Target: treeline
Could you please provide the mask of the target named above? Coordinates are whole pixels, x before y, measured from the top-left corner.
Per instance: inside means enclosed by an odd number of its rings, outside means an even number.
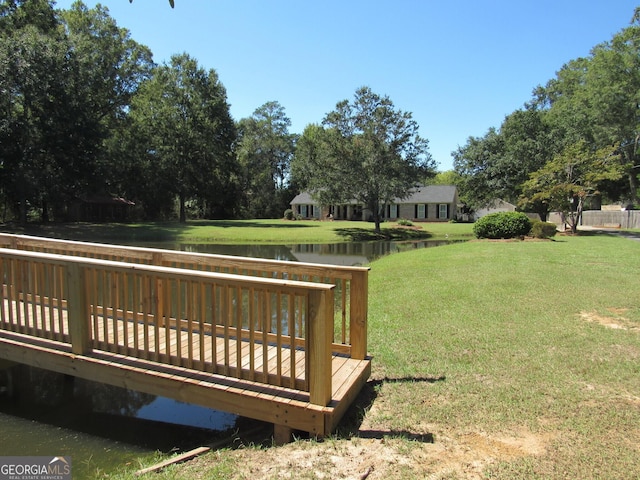
[[[78,1],[68,10],[56,10],[51,0],[6,0],[0,3],[0,144],[0,221],[64,221],[72,218],[76,204],[99,199],[120,198],[135,202],[129,217],[149,221],[179,216],[183,222],[188,216],[201,218],[280,217],[294,195],[289,177],[289,167],[297,137],[289,132],[290,121],[277,101],[260,106],[251,117],[235,122],[230,114],[225,89],[215,70],[205,70],[187,54],[173,56],[167,64],[155,65],[150,49],[131,38],[127,30],[119,27],[104,7],[90,8]]]
[[[574,218],[592,197],[637,206],[640,148],[640,10],[636,10],[631,23],[607,42],[595,46],[588,57],[569,61],[546,85],[537,87],[531,100],[481,137],[472,137],[453,153],[454,170],[434,177],[435,165],[410,113],[397,110],[389,99],[362,87],[351,102],[344,100],[317,125],[309,125],[300,136],[289,132],[291,123],[278,101],[264,103],[248,119],[232,119],[224,87],[215,70],[206,70],[187,54],[176,55],[163,65],[154,64],[150,49],[131,38],[127,30],[119,27],[104,7],[88,8],[78,1],[68,10],[55,10],[53,0],[0,0],[0,221],[63,221],[77,219],[77,205],[97,199],[119,198],[132,201],[130,220],[156,220],[174,218],[280,218],[299,189],[308,189],[326,206],[356,199],[375,213],[419,182],[457,183],[461,198],[471,209],[483,207],[498,199],[516,203],[524,210],[537,212],[543,220],[550,211],[561,211]],[[374,214],[377,228],[382,218]]]
[[[499,198],[518,205],[523,210],[537,212],[543,220],[550,211],[559,211],[565,214],[569,223],[575,222],[582,208],[594,199],[604,202],[619,202],[625,206],[638,206],[638,175],[640,168],[640,9],[636,9],[630,25],[613,36],[611,40],[595,46],[587,57],[572,60],[563,66],[553,79],[535,89],[531,100],[523,107],[506,116],[500,128],[490,128],[483,137],[470,137],[465,145],[453,152],[455,172],[463,200],[474,208],[484,207]]]

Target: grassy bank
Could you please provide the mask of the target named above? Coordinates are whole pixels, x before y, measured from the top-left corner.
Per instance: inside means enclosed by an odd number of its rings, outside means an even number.
[[[194,221],[181,224],[177,222],[129,224],[91,224],[87,223],[65,224],[32,224],[24,227],[15,225],[4,225],[0,230],[12,233],[19,233],[75,240],[112,242],[117,243],[156,242],[240,244],[245,243],[297,244],[304,243],[332,243],[354,241],[430,239],[437,240],[446,238],[462,239],[471,237],[471,224],[430,223],[416,223],[414,229],[404,228],[393,222],[383,223],[381,235],[374,231],[374,224],[367,222],[334,221],[237,220],[221,221]]]
[[[461,479],[474,478],[635,478],[640,470],[640,315],[637,273],[640,269],[640,242],[615,237],[596,235],[560,238],[544,242],[473,242],[396,254],[374,262],[370,276],[370,352],[375,356],[373,377],[339,433],[321,443],[303,439],[282,447],[240,445],[233,449],[219,449],[190,462],[151,476],[158,479],[275,478]],[[128,472],[121,478],[133,478]]]

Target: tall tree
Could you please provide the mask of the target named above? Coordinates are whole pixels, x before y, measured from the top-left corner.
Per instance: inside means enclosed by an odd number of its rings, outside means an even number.
[[[291,160],[295,149],[296,135],[289,133],[291,122],[279,102],[271,101],[256,109],[251,117],[239,121],[238,128],[239,132],[238,157],[243,170],[243,181],[245,197],[245,214],[253,218],[274,218],[282,215],[290,199],[289,185]]]
[[[75,62],[75,67],[70,74],[70,85],[76,98],[82,100],[82,111],[77,112],[78,125],[90,126],[93,133],[92,142],[77,146],[73,153],[76,175],[84,179],[84,191],[123,194],[123,183],[119,152],[112,149],[117,145],[108,140],[126,127],[126,118],[133,96],[143,81],[149,78],[154,67],[151,51],[131,38],[129,31],[118,26],[105,7],[98,5],[90,10],[82,1],[76,1],[69,10],[61,12],[72,48],[70,53]]]
[[[353,101],[343,100],[337,104],[335,110],[327,114],[323,122],[324,131],[318,131],[316,127],[305,130],[304,149],[307,155],[297,154],[295,161],[304,164],[295,171],[306,172],[308,188],[321,204],[330,205],[355,201],[364,205],[371,211],[376,231],[380,231],[383,207],[397,198],[405,198],[420,180],[435,174],[435,163],[428,151],[428,141],[418,135],[418,126],[410,113],[396,109],[388,97],[375,94],[369,87],[362,87],[356,91]],[[312,149],[309,143],[315,141],[321,143]]]
[[[499,199],[515,203],[521,193],[521,186],[530,173],[542,167],[553,151],[553,145],[545,117],[546,112],[532,106],[528,108],[516,110],[505,118],[499,130],[491,128],[483,138],[469,138],[466,145],[453,152],[455,170],[462,178],[460,185],[461,197],[471,206],[476,209],[488,206]],[[542,218],[546,216],[545,208],[536,209]]]
[[[152,79],[144,84],[134,99],[131,112],[140,138],[146,138],[145,147],[146,176],[156,188],[161,189],[164,198],[178,198],[180,222],[186,222],[186,202],[190,201],[209,211],[217,211],[219,215],[233,208],[236,200],[227,196],[230,184],[237,182],[238,170],[233,150],[236,134],[235,125],[230,115],[225,90],[214,70],[207,71],[197,65],[197,61],[186,54],[172,56],[170,64],[157,67]]]
[[[619,178],[623,168],[619,162],[615,147],[611,147],[595,150],[587,146],[586,142],[582,141],[569,146],[538,170],[532,173],[529,180],[524,183],[522,200],[527,203],[546,203],[550,210],[560,212],[564,222],[570,225],[571,229],[575,233],[582,213],[585,201],[588,197],[597,193],[599,184],[604,181]]]
[[[508,197],[508,193],[498,190],[499,175],[494,172],[497,159],[504,155],[504,143],[503,139],[495,128],[491,127],[483,137],[469,137],[465,145],[452,152],[454,163],[454,171],[461,177],[458,185],[460,189],[460,197],[473,209],[482,208],[499,198]]]
[[[67,54],[68,46],[53,8],[52,3],[44,0],[32,0],[21,2],[4,2],[0,9],[0,89],[3,93],[1,103],[3,111],[3,118],[0,124],[0,156],[2,160],[1,181],[3,192],[15,214],[21,222],[26,222],[27,214],[31,207],[42,206],[44,220],[47,216],[46,200],[51,197],[51,191],[61,180],[60,172],[63,167],[60,156],[65,152],[60,143],[60,137],[67,127],[69,98],[65,85],[70,64]]]
[[[151,64],[151,53],[128,38],[128,31],[118,28],[102,7],[90,11],[80,2],[75,3],[72,10],[60,13],[53,10],[53,3],[45,0],[7,1],[0,5],[0,88],[8,93],[1,102],[5,115],[0,130],[4,167],[1,178],[5,194],[11,199],[20,220],[26,221],[28,210],[40,207],[43,220],[48,220],[50,208],[56,217],[62,218],[66,206],[76,197],[108,187],[109,174],[115,170],[106,164],[110,159],[105,152],[104,142],[118,127],[118,119],[124,118],[130,97],[140,80],[146,75]]]
[[[536,89],[537,101],[548,109],[549,124],[553,130],[553,136],[562,140],[565,147],[582,140],[597,148],[616,145],[620,154],[619,158],[628,182],[628,187],[622,195],[634,203],[638,203],[638,174],[640,170],[640,118],[637,113],[640,100],[640,6],[635,12],[631,25],[614,35],[611,41],[597,45],[588,57],[570,60],[546,86]],[[621,196],[619,192],[610,192],[611,197]]]

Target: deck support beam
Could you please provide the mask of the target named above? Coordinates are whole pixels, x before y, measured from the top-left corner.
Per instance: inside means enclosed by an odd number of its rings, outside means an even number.
[[[293,429],[286,425],[274,424],[274,429],[273,440],[275,445],[278,446],[284,445],[292,441]]]

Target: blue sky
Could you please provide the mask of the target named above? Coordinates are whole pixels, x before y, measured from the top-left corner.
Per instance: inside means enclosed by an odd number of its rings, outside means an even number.
[[[319,123],[342,99],[352,99],[357,87],[368,86],[376,93],[389,96],[396,108],[412,113],[441,171],[452,168],[451,152],[464,145],[469,136],[483,136],[490,127],[499,127],[504,117],[525,104],[536,86],[548,82],[566,62],[589,54],[591,48],[628,26],[637,3],[629,0],[482,0],[321,0],[176,0],[172,10],[167,0],[101,0],[120,27],[128,28],[133,39],[151,48],[156,63],[168,62],[172,54],[187,52],[205,69],[215,69],[226,89],[231,113],[236,120],[249,116],[267,101],[279,101],[292,123],[291,133],[301,133],[309,123]],[[68,8],[73,0],[57,0],[58,8]],[[99,2],[84,0],[90,8]]]

